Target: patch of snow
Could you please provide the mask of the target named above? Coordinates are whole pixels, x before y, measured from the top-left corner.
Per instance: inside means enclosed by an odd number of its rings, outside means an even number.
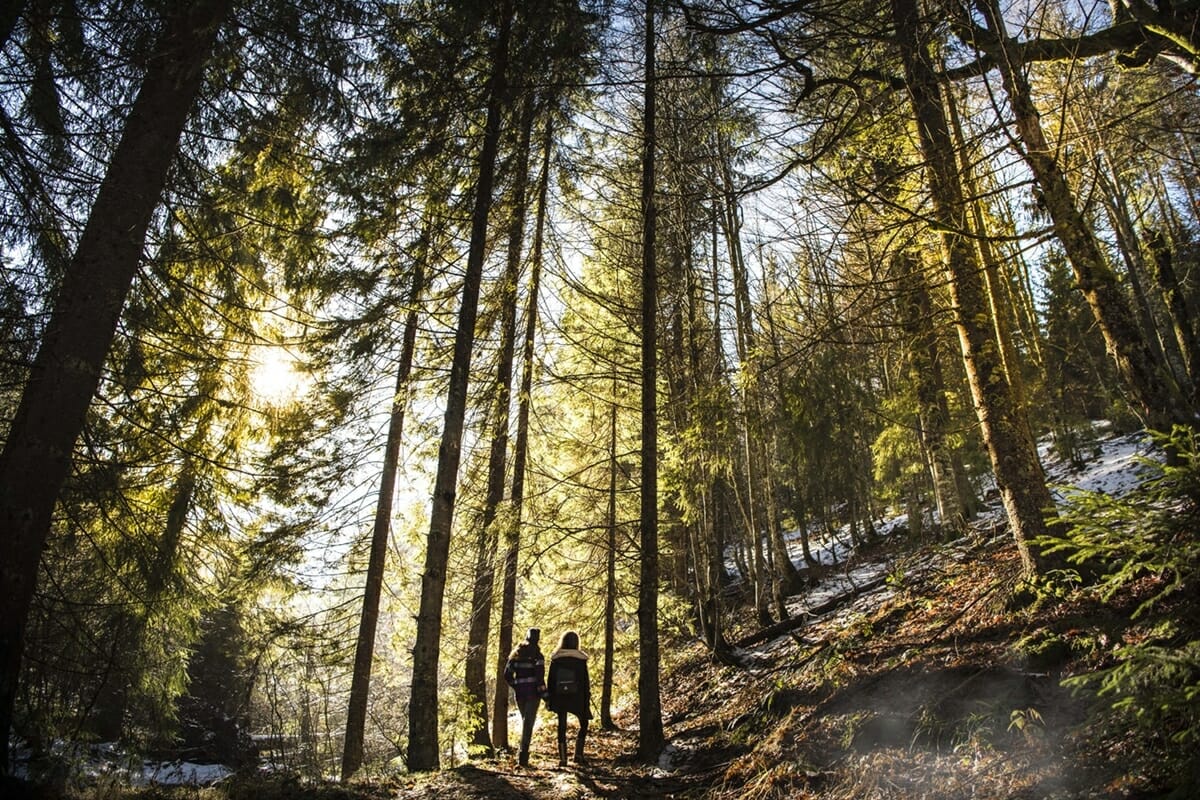
[[[1047,464],[1047,478],[1050,483],[1061,486],[1069,486],[1083,491],[1098,492],[1116,496],[1123,495],[1140,483],[1146,468],[1142,461],[1154,457],[1149,440],[1144,433],[1135,433],[1122,436],[1106,438],[1096,443],[1099,451],[1096,457],[1089,460],[1085,468],[1077,473],[1067,464],[1055,461]],[[1055,489],[1055,498],[1060,501],[1064,499],[1063,491]]]
[[[670,771],[674,769],[674,764],[676,757],[681,751],[673,744],[668,742],[658,759],[657,768],[664,771]]]
[[[216,764],[199,764],[185,761],[165,762],[149,762],[144,762],[140,780],[136,775],[133,781],[134,785],[147,785],[152,784],[174,786],[211,786],[234,774],[234,770],[224,765]]]
[[[1077,471],[1054,455],[1049,437],[1038,442],[1038,452],[1056,500],[1066,501],[1064,487],[1119,496],[1128,492],[1142,481],[1146,471],[1145,460],[1157,457],[1145,431],[1117,436],[1109,433],[1107,422],[1092,423],[1098,437],[1093,445],[1097,451],[1083,469]],[[812,608],[889,574],[897,567],[885,558],[856,560],[852,569],[829,572],[806,591],[788,598],[788,613],[796,616],[804,615]],[[810,538],[810,552],[823,565],[845,564],[852,553],[848,526],[843,526],[832,537]],[[746,663],[768,663],[776,650],[792,646],[791,637],[783,635],[736,653]],[[1005,513],[1001,504],[997,502],[981,511],[972,527],[978,532],[991,528],[994,536],[1005,523]],[[881,594],[892,595],[892,588],[884,585],[843,605],[835,614],[851,614],[868,600],[872,608],[880,602]],[[784,540],[793,562],[803,576],[807,570],[800,543],[800,530],[784,532]],[[906,516],[901,514],[876,521],[876,534],[887,536],[906,525]],[[964,540],[949,545],[951,557],[960,560],[968,558]],[[731,575],[738,575],[732,548],[727,553],[727,568]],[[904,564],[904,570],[920,572],[929,567],[928,559],[924,564]],[[985,477],[980,488],[984,491],[995,484]]]
[[[219,764],[203,764],[184,761],[140,761],[137,757],[122,749],[119,744],[110,742],[83,745],[57,741],[50,748],[50,757],[61,765],[65,775],[72,780],[81,780],[85,783],[101,778],[116,776],[122,781],[138,787],[153,785],[174,786],[211,786],[234,774],[233,768]],[[12,749],[13,776],[27,780],[31,773],[30,761],[32,754],[24,742],[14,741]]]

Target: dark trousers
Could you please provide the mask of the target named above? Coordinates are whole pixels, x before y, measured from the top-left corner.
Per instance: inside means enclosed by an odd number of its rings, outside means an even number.
[[[527,760],[530,750],[530,743],[539,705],[541,698],[536,696],[518,702],[518,708],[522,717],[522,731],[519,748],[519,754]]]
[[[569,712],[560,710],[557,714],[557,735],[560,755],[565,758],[567,742],[567,717]],[[577,716],[579,724],[578,732],[576,736],[574,757],[577,761],[583,757],[584,745],[588,727],[588,719]]]

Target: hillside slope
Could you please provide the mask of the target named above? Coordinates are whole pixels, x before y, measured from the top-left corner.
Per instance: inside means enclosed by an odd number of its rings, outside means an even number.
[[[819,798],[823,800],[874,798],[1110,798],[1191,797],[1200,775],[1179,773],[1180,763],[1195,771],[1197,760],[1168,730],[1137,724],[1135,717],[1111,713],[1112,699],[1064,688],[1063,681],[1116,663],[1131,645],[1161,636],[1167,622],[1177,642],[1200,639],[1196,599],[1179,592],[1156,606],[1155,615],[1134,619],[1135,610],[1164,587],[1164,574],[1143,574],[1109,597],[1090,589],[1042,587],[1041,595],[1014,603],[1020,563],[997,508],[974,522],[968,535],[954,542],[916,541],[894,526],[869,547],[808,573],[806,590],[787,601],[792,622],[760,631],[748,606],[730,632],[738,664],[719,664],[702,644],[692,639],[669,641],[663,654],[662,699],[669,747],[655,766],[636,762],[636,708],[616,720],[622,729],[589,735],[587,763],[557,768],[551,717],[543,713],[535,737],[532,765],[519,769],[512,756],[474,762],[441,772],[345,786],[313,786],[267,778],[238,778],[204,795],[241,800],[284,798],[420,798],[512,800],[518,798]],[[1048,460],[1050,480],[1117,495],[1138,484],[1138,457],[1147,450],[1140,436],[1106,439],[1085,470],[1072,474]],[[1180,685],[1185,692],[1195,690],[1197,677],[1185,660]],[[151,796],[176,796],[159,788]]]
[[[872,547],[810,577],[809,590],[788,600],[797,627],[768,636],[745,624],[731,634],[747,644],[737,650],[739,666],[718,665],[698,642],[675,642],[664,655],[663,703],[669,747],[657,767],[638,766],[632,759],[637,733],[626,731],[601,734],[591,763],[566,770],[551,768],[550,725],[539,730],[543,763],[515,772],[504,762],[485,763],[401,783],[399,797],[697,797],[720,798],[1028,798],[1161,797],[1175,789],[1187,797],[1188,776],[1174,773],[1180,754],[1165,734],[1136,728],[1125,718],[1106,713],[1109,702],[1063,688],[1062,680],[1111,664],[1122,645],[1148,636],[1149,621],[1132,621],[1133,611],[1161,586],[1162,576],[1145,576],[1104,601],[1097,592],[1075,591],[1012,607],[1020,563],[997,509],[973,523],[969,537],[950,543],[912,541],[900,535],[881,538]],[[1141,438],[1107,438],[1085,471],[1072,474],[1052,462],[1051,481],[1118,495],[1136,484]],[[1177,599],[1159,611],[1158,619],[1175,614],[1194,629],[1194,614]]]

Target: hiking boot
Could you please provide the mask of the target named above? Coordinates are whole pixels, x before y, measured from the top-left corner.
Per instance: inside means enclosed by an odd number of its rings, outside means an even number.
[[[558,746],[559,754],[559,761],[558,763],[560,767],[566,767],[568,763],[567,756],[567,746],[565,742],[560,742]]]
[[[529,767],[529,752],[520,752],[518,756],[518,762],[519,766],[524,767]]]

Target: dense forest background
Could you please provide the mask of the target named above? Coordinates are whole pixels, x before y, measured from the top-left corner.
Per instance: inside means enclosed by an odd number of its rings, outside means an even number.
[[[1036,440],[1049,436],[1058,459],[1086,461],[1096,418],[1125,431],[1193,425],[1200,403],[1197,262],[1200,10],[1164,0],[776,0],[625,3],[620,0],[195,0],[24,0],[0,11],[0,432],[0,732],[0,758],[49,756],[57,741],[99,742],[237,765],[266,750],[304,777],[437,769],[511,744],[507,697],[497,673],[524,628],[577,629],[592,657],[597,720],[636,719],[638,757],[652,762],[664,750],[659,638],[699,637],[716,663],[737,664],[730,626],[780,624],[817,539],[868,545],[884,515],[905,514],[910,537],[958,537],[989,498],[1000,501],[1027,597],[1060,578],[1089,579],[1073,555],[1097,555],[1093,539],[1058,540]],[[1138,563],[1184,587],[1195,574],[1195,532],[1137,550]],[[1169,637],[1193,682],[1197,648]],[[1178,432],[1166,452],[1188,458]]]

